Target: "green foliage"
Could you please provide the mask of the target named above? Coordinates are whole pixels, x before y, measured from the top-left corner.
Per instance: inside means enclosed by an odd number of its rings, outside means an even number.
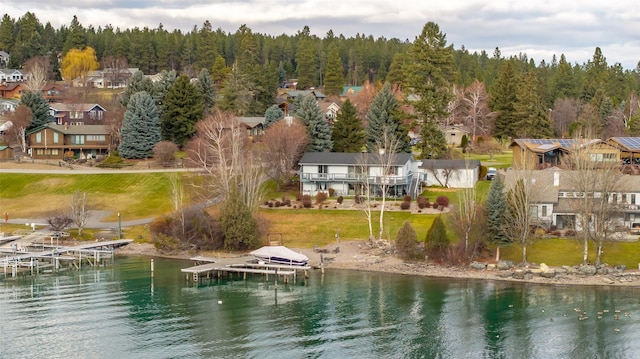
[[[118,151],[112,151],[112,153],[99,163],[95,166],[102,168],[121,168],[125,166],[127,166],[127,164],[120,155]]]
[[[150,95],[145,92],[138,92],[131,97],[124,116],[121,134],[121,142],[118,148],[123,158],[147,158],[151,156],[155,144],[161,140],[157,108]]]
[[[406,259],[415,260],[424,258],[424,254],[420,246],[418,239],[417,234],[409,221],[405,221],[403,225],[399,230],[396,237],[396,246],[398,253],[402,258]]]
[[[333,145],[331,138],[331,130],[320,109],[315,98],[312,96],[307,96],[302,101],[297,111],[295,116],[301,120],[307,128],[310,140],[308,150],[311,152],[328,152],[332,149]]]
[[[182,75],[178,77],[174,84],[170,87],[164,99],[162,116],[160,121],[161,127],[162,138],[175,143],[181,146],[191,139],[195,133],[195,124],[202,118],[204,109],[202,99],[202,95],[196,86],[192,84],[187,76]]]
[[[365,142],[365,134],[361,119],[357,116],[357,110],[350,100],[348,98],[343,104],[337,115],[332,132],[333,148],[333,152],[359,152],[364,148]]]
[[[501,69],[498,78],[491,89],[490,106],[491,110],[497,113],[494,128],[494,136],[501,141],[516,137],[516,129],[514,125],[516,121],[516,111],[514,105],[517,101],[516,94],[517,83],[515,74],[511,62],[506,62]]]
[[[466,134],[462,136],[461,141],[461,146],[463,150],[463,152],[466,152],[466,148],[467,148],[469,143],[469,139],[467,135]]]
[[[168,236],[162,233],[158,233],[155,237],[153,241],[155,248],[162,253],[168,254],[176,252],[178,250],[180,241],[176,237]]]
[[[316,56],[313,42],[308,33],[308,29],[305,25],[305,31],[301,35],[296,52],[295,58],[297,65],[296,69],[298,82],[297,89],[307,89],[315,85],[316,63]]]
[[[529,71],[520,82],[516,94],[516,101],[514,105],[516,120],[513,124],[515,127],[515,134],[520,138],[546,138],[551,136],[553,132],[550,117],[547,109],[544,105],[539,94],[537,77],[533,71]]]
[[[207,69],[203,68],[199,73],[198,77],[198,81],[196,82],[196,86],[200,92],[202,96],[203,106],[204,113],[208,113],[210,109],[214,107],[215,101],[215,94],[212,79]]]
[[[507,198],[504,192],[504,185],[500,176],[496,176],[492,181],[486,203],[487,213],[487,220],[486,225],[489,236],[489,240],[494,243],[507,243],[509,240],[504,230],[507,212]]]
[[[397,152],[411,153],[410,140],[408,136],[408,131],[402,123],[399,108],[399,104],[391,89],[391,85],[387,83],[383,87],[374,98],[369,108],[367,115],[368,124],[365,131],[367,151],[371,152],[376,150],[377,142],[384,137],[384,132],[386,131],[397,139],[398,143],[398,147]]]
[[[435,121],[430,120],[423,123],[420,130],[422,140],[419,144],[420,153],[419,158],[424,159],[432,159],[439,158],[446,154],[448,149],[445,136],[441,129]]]
[[[258,247],[260,243],[257,223],[253,217],[250,210],[243,201],[237,189],[237,188],[229,193],[222,206],[220,213],[219,221],[224,240],[224,248],[227,250],[237,250],[241,251],[251,249]]]
[[[276,105],[272,105],[266,110],[264,114],[265,118],[264,127],[267,128],[277,121],[283,118],[284,118],[284,113],[280,108],[280,107]]]
[[[405,89],[411,93],[417,95],[417,99],[413,104],[420,120],[424,122],[438,122],[448,116],[447,106],[453,98],[453,94],[450,90],[454,72],[454,55],[453,46],[446,43],[446,35],[440,31],[439,26],[433,22],[427,22],[424,26],[422,31],[410,47],[405,75],[407,83]]]
[[[426,250],[428,255],[436,260],[442,260],[446,255],[450,245],[446,233],[446,228],[442,216],[437,216],[434,220],[431,227],[427,233],[425,243]]]
[[[31,124],[28,130],[36,128],[50,122],[54,120],[49,111],[49,105],[40,92],[34,92],[28,91],[23,93],[21,97],[21,102],[31,110],[32,115],[32,119]]]
[[[119,99],[120,104],[125,108],[127,108],[131,97],[135,93],[144,91],[153,96],[155,92],[154,91],[154,85],[152,81],[147,77],[145,77],[142,71],[136,71],[129,80],[129,83],[126,89],[122,94]]]
[[[324,88],[324,94],[327,96],[338,96],[342,91],[345,82],[343,72],[343,64],[336,44],[332,43],[329,47],[327,62],[325,71]]]

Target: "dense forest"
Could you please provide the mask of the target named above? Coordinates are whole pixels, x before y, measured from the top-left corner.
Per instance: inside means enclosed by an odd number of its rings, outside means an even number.
[[[577,128],[585,128],[603,137],[614,135],[640,135],[639,111],[640,69],[625,69],[618,63],[609,63],[599,48],[595,47],[592,59],[582,64],[572,63],[561,54],[547,62],[543,60],[538,62],[524,54],[505,58],[497,47],[492,52],[470,52],[462,46],[456,49],[446,42],[446,36],[437,28],[427,29],[413,42],[361,34],[349,38],[329,31],[322,38],[312,34],[306,26],[293,35],[254,34],[248,25],[243,25],[232,34],[215,28],[209,21],[186,32],[165,29],[161,23],[155,29],[134,27],[122,29],[109,26],[83,26],[74,15],[69,25],[56,29],[49,23],[43,25],[34,13],[28,12],[16,20],[5,14],[0,22],[0,49],[11,54],[9,68],[22,68],[29,59],[39,56],[49,56],[52,68],[59,68],[60,59],[73,49],[93,48],[102,67],[118,59],[148,75],[172,70],[193,78],[203,69],[207,69],[216,88],[224,96],[225,92],[247,90],[253,95],[252,104],[241,109],[228,104],[227,108],[244,115],[262,115],[275,102],[276,90],[286,79],[297,78],[298,89],[320,88],[329,96],[337,96],[345,85],[381,84],[387,82],[405,94],[416,88],[423,99],[434,89],[425,88],[420,92],[422,84],[438,78],[436,92],[445,89],[452,95],[438,100],[447,100],[448,105],[433,114],[422,113],[421,123],[431,118],[440,123],[463,123],[479,129],[474,134],[493,135],[498,138],[568,136]],[[416,68],[420,63],[433,63],[430,55],[447,57],[436,69]],[[434,48],[424,37],[440,41]],[[60,71],[52,71],[59,78]]]

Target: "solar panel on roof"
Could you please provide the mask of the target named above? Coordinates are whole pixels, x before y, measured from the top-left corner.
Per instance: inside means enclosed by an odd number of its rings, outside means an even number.
[[[631,150],[640,150],[640,138],[638,137],[616,137],[615,139],[621,144]]]

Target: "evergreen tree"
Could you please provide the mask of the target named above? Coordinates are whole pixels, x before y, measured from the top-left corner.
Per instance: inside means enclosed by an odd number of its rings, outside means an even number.
[[[327,152],[331,151],[333,144],[331,138],[331,130],[318,105],[316,99],[312,96],[307,96],[302,101],[296,112],[295,117],[301,120],[307,128],[310,140],[308,150],[311,152]]]
[[[516,137],[516,129],[515,124],[516,120],[515,109],[514,105],[517,101],[516,94],[517,83],[511,61],[508,61],[501,69],[498,77],[492,88],[490,102],[491,110],[497,113],[495,120],[494,136],[501,141]]]
[[[408,57],[408,53],[402,52],[397,52],[393,57],[393,59],[390,65],[389,71],[386,77],[386,82],[391,84],[400,88],[404,88],[405,76],[405,68]]]
[[[231,192],[227,195],[220,212],[219,224],[224,238],[224,249],[231,250],[242,251],[255,248],[259,246],[259,234],[257,224],[246,204],[242,200],[242,198],[236,186],[233,186]]]
[[[597,89],[604,89],[608,74],[608,68],[606,60],[600,48],[596,47],[594,54],[591,60],[586,63],[585,70],[585,79],[582,90],[581,96],[581,100],[585,102],[591,101],[596,95]]]
[[[284,112],[276,105],[272,105],[266,110],[264,114],[265,120],[264,125],[265,129],[266,129],[273,124],[284,117]]]
[[[547,138],[553,134],[552,123],[548,111],[540,98],[537,78],[533,70],[526,73],[517,89],[516,96],[516,102],[514,105],[516,120],[515,124],[516,131],[516,135],[521,138]]]
[[[442,216],[438,215],[434,220],[430,228],[427,233],[425,242],[425,246],[427,254],[431,257],[437,260],[443,259],[446,254],[449,247],[449,242],[446,234],[446,230],[444,222],[442,219]]]
[[[420,249],[417,234],[414,229],[411,225],[409,221],[405,221],[403,225],[399,230],[396,237],[396,247],[398,252],[402,258],[409,259],[423,259],[424,255]]]
[[[391,89],[391,85],[387,83],[383,87],[378,93],[372,101],[367,114],[368,125],[366,128],[366,140],[367,152],[375,151],[377,141],[381,139],[385,130],[397,138],[398,142],[398,152],[403,153],[411,153],[410,141],[406,127],[402,124],[401,119],[398,102]]]
[[[12,48],[15,41],[15,23],[13,19],[9,15],[5,13],[2,18],[0,22],[0,49],[6,52],[10,52],[11,47]],[[8,64],[4,64],[5,66]]]
[[[44,98],[40,92],[33,92],[29,91],[22,94],[21,99],[21,103],[28,107],[31,111],[32,117],[31,125],[29,126],[28,130],[30,130],[50,122],[54,121],[54,119],[50,114],[50,108],[48,102]]]
[[[229,67],[226,64],[225,58],[220,55],[217,55],[214,62],[211,72],[211,76],[213,83],[217,88],[221,87],[223,83],[230,71]]]
[[[146,92],[151,95],[154,93],[154,85],[152,81],[148,78],[144,76],[143,72],[137,70],[131,77],[128,85],[126,89],[122,94],[119,99],[121,105],[126,108],[129,102],[132,95],[138,92]]]
[[[163,140],[167,140],[181,146],[191,139],[195,133],[195,125],[203,116],[203,105],[202,96],[197,87],[190,83],[190,79],[186,76],[180,75],[169,89],[164,99],[161,121],[161,131]]]
[[[160,73],[160,80],[152,84],[152,92],[150,92],[158,108],[158,113],[161,119],[164,111],[164,102],[166,94],[175,82],[177,78],[177,74],[175,70],[168,71],[164,70]]]
[[[312,40],[308,33],[308,28],[304,27],[306,31],[302,33],[299,41],[295,59],[297,64],[296,68],[298,81],[297,89],[307,89],[315,85],[315,79],[316,67],[315,63],[316,57],[315,51]]]
[[[415,40],[410,48],[407,67],[405,72],[407,84],[406,90],[413,94],[417,95],[417,100],[413,104],[421,122],[433,121],[437,123],[449,115],[447,108],[449,103],[453,98],[451,87],[454,71],[454,54],[452,45],[446,45],[446,35],[441,32],[438,25],[429,21],[423,28],[422,33]]]
[[[207,69],[205,67],[200,71],[196,85],[202,95],[203,99],[204,112],[208,113],[210,109],[214,107],[215,101],[215,96],[213,84],[211,77]]]
[[[67,52],[73,48],[80,49],[80,50],[84,49],[87,43],[86,38],[85,30],[78,20],[76,15],[74,15],[69,28],[69,32],[67,36],[64,44],[63,53]]]
[[[501,176],[495,176],[491,184],[486,202],[487,210],[487,230],[489,234],[489,239],[495,243],[505,243],[510,241],[504,231],[504,227],[507,216],[506,217],[507,203],[507,198],[504,192],[504,185],[500,177]]]
[[[344,78],[342,61],[336,44],[332,43],[329,47],[326,69],[325,68],[324,91],[325,96],[338,96],[342,91],[345,82]]]
[[[554,100],[560,98],[570,98],[575,97],[576,93],[575,82],[573,78],[573,73],[571,65],[567,63],[566,58],[564,54],[562,54],[559,62],[557,70],[555,74],[554,81]]]
[[[332,131],[333,151],[336,152],[361,152],[365,145],[365,134],[361,119],[357,116],[357,110],[348,98],[343,104],[338,114]]]
[[[139,92],[132,95],[124,115],[121,133],[121,142],[118,148],[123,158],[147,158],[151,156],[153,152],[153,146],[161,140],[159,123],[159,119],[156,106],[151,96],[145,92]]]
[[[419,158],[424,159],[433,159],[442,157],[446,153],[448,148],[447,145],[446,138],[443,132],[435,121],[430,120],[423,123],[421,127],[421,141],[419,145],[420,154]]]

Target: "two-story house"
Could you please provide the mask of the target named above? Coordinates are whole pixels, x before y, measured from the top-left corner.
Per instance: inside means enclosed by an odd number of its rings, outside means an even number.
[[[597,139],[515,139],[510,145],[513,155],[513,167],[517,169],[544,169],[563,165],[563,157],[573,151],[580,150],[584,153],[590,156],[591,160],[595,162],[618,162],[621,160],[620,155],[620,150],[610,143]]]
[[[382,189],[386,189],[386,196],[417,195],[419,180],[413,170],[415,166],[413,155],[405,153],[394,154],[390,157],[383,155],[368,153],[306,152],[299,162],[300,170],[300,189],[302,194],[315,195],[319,192],[328,192],[331,187],[337,195],[348,195],[363,194],[368,184],[372,195],[381,196]],[[389,162],[388,166],[382,163]]]
[[[100,125],[104,124],[104,118],[106,110],[98,104],[85,104],[63,103],[52,103],[50,106],[50,114],[54,117],[55,121],[58,125],[68,124],[73,125]]]
[[[0,68],[0,83],[7,82],[7,83],[12,82],[23,82],[27,80],[28,75],[25,71],[17,69],[4,69]]]
[[[32,158],[37,159],[64,159],[66,152],[73,152],[75,158],[85,159],[86,158],[94,158],[99,155],[106,155],[114,146],[111,135],[106,125],[60,125],[49,123],[31,130],[27,134],[27,142]]]
[[[20,98],[25,88],[23,83],[15,82],[9,83],[0,83],[0,98],[11,99]]]

